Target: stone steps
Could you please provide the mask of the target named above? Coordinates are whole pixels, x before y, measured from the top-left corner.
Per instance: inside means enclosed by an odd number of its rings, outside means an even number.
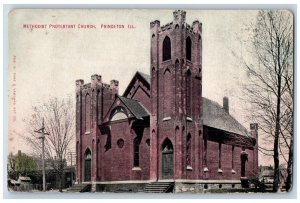
[[[147,184],[144,190],[144,192],[149,193],[164,193],[169,192],[170,189],[171,191],[171,187],[175,184],[172,182],[155,182]]]
[[[67,189],[67,192],[89,192],[91,188],[91,184],[76,184],[71,187]]]

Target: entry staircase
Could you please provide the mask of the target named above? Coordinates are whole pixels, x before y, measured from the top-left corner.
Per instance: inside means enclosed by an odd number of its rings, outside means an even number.
[[[152,182],[148,184],[147,184],[144,190],[145,193],[165,193],[172,192],[174,187],[174,182]]]
[[[71,187],[67,189],[67,192],[90,192],[91,188],[91,184],[85,184],[79,183],[81,184],[76,184]]]

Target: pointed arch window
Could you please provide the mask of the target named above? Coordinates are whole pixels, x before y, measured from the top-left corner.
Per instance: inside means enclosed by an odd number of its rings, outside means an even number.
[[[187,136],[186,145],[186,162],[187,166],[191,166],[191,135],[190,132]]]
[[[134,148],[134,167],[139,167],[140,164],[139,159],[139,149],[140,139],[139,141],[138,137],[136,137],[133,142]]]
[[[91,160],[91,153],[90,149],[87,149],[85,153],[85,160]]]
[[[87,149],[85,153],[84,160],[85,158],[84,163],[84,180],[86,181],[90,181],[91,179],[91,161],[92,157],[90,149]]]
[[[171,41],[169,37],[167,35],[163,41],[163,61],[165,61],[171,59]]]
[[[190,61],[191,61],[192,49],[192,43],[190,37],[187,37],[186,42],[186,59]]]
[[[187,117],[191,117],[191,98],[192,94],[191,87],[191,74],[190,70],[188,70],[186,76],[186,111]]]
[[[163,109],[164,117],[167,117],[171,115],[171,105],[170,105],[172,98],[172,82],[171,73],[169,69],[167,69],[164,74],[164,82],[163,80],[164,88],[164,97],[163,99],[164,103]]]
[[[90,103],[91,105],[90,96],[89,94],[86,94],[85,101],[85,132],[90,132],[90,124],[91,124],[90,120],[91,114],[90,115],[91,111],[90,113],[91,108]]]

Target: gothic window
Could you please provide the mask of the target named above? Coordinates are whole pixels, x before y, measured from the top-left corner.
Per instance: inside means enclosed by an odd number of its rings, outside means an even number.
[[[166,117],[170,116],[171,112],[171,104],[170,106],[172,91],[172,81],[171,74],[169,69],[167,69],[164,74],[164,106],[163,111],[164,109],[164,117]]]
[[[100,139],[97,140],[96,155],[96,161],[97,161],[96,165],[99,165],[97,164],[101,161],[99,159],[100,155],[99,157],[100,143]],[[96,174],[98,178],[99,176],[99,168],[97,167],[96,170]]]
[[[77,155],[80,154],[79,141],[77,141],[76,146],[76,153]],[[79,156],[76,156],[76,160],[78,164]]]
[[[91,114],[90,113],[90,108],[91,110],[90,106],[91,102],[90,99],[90,95],[88,94],[86,94],[85,101],[85,132],[90,132],[90,123],[91,125],[90,118]]]
[[[191,166],[191,135],[190,132],[187,136],[186,145],[186,162],[187,166]]]
[[[97,120],[99,123],[102,122],[102,111],[101,107],[102,109],[101,102],[101,94],[99,89],[97,92],[97,105],[96,109],[97,108],[96,112],[97,116]]]
[[[208,165],[207,160],[207,135],[204,130],[203,134],[204,148],[204,164],[207,169],[207,163]]]
[[[133,143],[134,147],[134,167],[139,167],[139,145],[140,143],[138,137],[136,137],[133,142],[135,143]]]
[[[191,117],[191,95],[192,97],[191,93],[192,95],[191,86],[191,74],[190,70],[188,70],[186,76],[186,113],[188,117]]]
[[[192,47],[192,43],[190,37],[187,37],[186,42],[186,59],[190,61],[191,61]]]
[[[221,152],[222,148],[222,144],[220,143],[219,143],[219,169],[223,168],[222,167],[221,163],[222,165],[222,153]]]
[[[167,35],[163,41],[163,61],[165,61],[171,59],[171,41],[169,37]]]
[[[85,153],[85,160],[91,160],[91,152],[88,148]]]
[[[234,167],[234,145],[232,145],[232,174],[235,174],[236,173],[234,169],[235,165]]]
[[[86,181],[90,181],[91,179],[91,160],[92,158],[90,149],[87,149],[85,153],[84,168],[84,180]]]

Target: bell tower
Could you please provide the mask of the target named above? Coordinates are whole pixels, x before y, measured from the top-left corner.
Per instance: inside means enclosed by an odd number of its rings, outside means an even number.
[[[150,180],[165,179],[196,179],[201,177],[202,161],[201,156],[202,140],[201,104],[202,98],[202,24],[198,21],[194,21],[191,26],[186,23],[186,12],[182,10],[177,10],[173,12],[173,21],[165,25],[161,26],[160,21],[156,20],[150,23],[151,39],[151,65],[150,69],[151,79],[151,113],[150,130],[151,137],[150,160]]]

